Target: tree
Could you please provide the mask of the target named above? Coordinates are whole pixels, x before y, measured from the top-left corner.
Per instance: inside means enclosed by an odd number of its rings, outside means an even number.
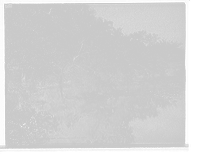
[[[76,34],[79,29],[76,28],[76,24],[67,13],[64,9],[60,10],[52,8],[51,15],[43,13],[37,11],[33,8],[35,14],[30,14],[30,10],[31,6],[28,6],[28,11],[26,5],[19,5],[14,8],[11,15],[6,20],[8,24],[5,29],[11,29],[7,33],[16,34],[11,36],[12,42],[17,43],[16,48],[20,50],[18,54],[19,62],[21,66],[23,73],[27,78],[31,78],[31,76],[39,78],[41,80],[45,80],[49,77],[47,76],[55,73],[52,68],[52,61],[54,64],[61,59],[65,62],[60,63],[61,70],[59,82],[62,83],[63,71],[68,63],[67,61],[73,54],[70,54],[70,49],[72,53],[74,49],[70,47],[74,41]],[[68,50],[67,53],[60,52],[55,50],[59,47],[58,46],[64,47]],[[18,39],[21,38],[21,42],[14,39]],[[12,31],[17,29],[20,31]],[[61,95],[62,93],[62,86],[61,88]],[[9,18],[13,16],[13,19]],[[11,55],[13,59],[13,55],[11,54]],[[13,46],[10,47],[13,48]]]
[[[48,139],[48,137],[46,131],[41,128],[37,122],[35,118],[36,117],[36,113],[34,109],[30,108],[30,105],[27,105],[27,104],[23,106],[21,110],[14,109],[13,111],[7,114],[6,115],[6,121],[5,125],[6,133],[6,145],[9,146],[20,146],[37,145],[41,145],[45,143]],[[7,105],[6,107],[12,107],[11,105]]]
[[[117,142],[124,142],[133,143],[134,139],[128,123],[134,118],[146,118],[150,116],[157,116],[156,106],[165,107],[172,104],[169,99],[174,92],[170,91],[176,88],[178,95],[185,89],[179,85],[184,85],[184,50],[180,49],[178,44],[165,41],[160,39],[157,35],[149,34],[144,31],[137,32],[130,35],[124,35],[121,30],[114,28],[112,22],[95,17],[94,11],[90,9],[88,5],[66,4],[68,5],[13,5],[12,9],[6,9],[5,15],[6,19],[5,23],[6,43],[6,83],[12,83],[26,92],[29,88],[24,85],[31,87],[31,84],[36,86],[39,82],[49,82],[48,84],[52,84],[48,79],[53,76],[56,80],[61,99],[61,104],[57,102],[55,108],[61,105],[66,109],[70,100],[75,103],[71,110],[77,110],[72,113],[76,115],[97,117],[99,125],[94,125],[96,130],[96,137],[92,141],[108,143],[106,142],[114,143],[110,139],[114,137]],[[12,94],[9,84],[6,87],[7,92],[6,99],[9,99],[8,94]],[[26,109],[35,107],[35,104],[31,103]],[[40,117],[39,113],[33,113],[34,117]],[[62,116],[68,111],[62,110]],[[23,100],[24,104],[31,100]],[[21,125],[25,122],[21,121],[17,126]],[[107,142],[103,141],[103,137],[106,137]],[[35,89],[36,94],[41,90]],[[66,89],[68,94],[65,99]],[[95,99],[100,102],[94,103]],[[54,120],[57,118],[49,118]],[[78,124],[78,121],[73,124]]]
[[[182,74],[184,71],[184,49],[180,48],[180,45],[182,44],[175,42],[169,42],[162,40],[160,43],[160,45],[164,52],[168,60],[168,69],[166,70],[166,74],[170,76],[172,76],[178,74]]]
[[[130,34],[129,39],[131,43],[131,46],[135,47],[141,54],[140,56],[144,56],[141,59],[140,63],[144,62],[142,70],[141,70],[137,72],[136,71],[137,75],[145,76],[148,78],[154,74],[156,70],[155,59],[155,57],[151,55],[154,54],[150,52],[149,47],[152,46],[157,43],[159,39],[158,35],[154,34],[149,34],[145,31],[139,31],[132,34]]]
[[[23,73],[26,77],[26,78],[30,78],[32,75],[42,80],[46,80],[47,76],[47,75],[51,73],[49,66],[50,60],[55,56],[51,56],[53,55],[47,51],[48,48],[52,48],[48,41],[49,40],[38,33],[30,23],[30,14],[20,9],[20,6],[15,6],[17,7],[13,7],[11,13],[8,13],[8,15],[5,20],[6,24],[5,28],[9,30],[6,33],[5,38],[6,40],[10,40],[10,44],[14,44],[13,45],[9,45],[7,41],[6,45],[6,56],[7,62],[8,62],[13,59],[17,61]]]
[[[151,64],[152,64],[154,69],[153,72],[154,70],[154,75],[165,75],[165,72],[168,67],[168,59],[165,53],[159,45],[160,44],[153,44],[155,45],[151,45],[149,48],[149,57],[150,55],[152,60]]]

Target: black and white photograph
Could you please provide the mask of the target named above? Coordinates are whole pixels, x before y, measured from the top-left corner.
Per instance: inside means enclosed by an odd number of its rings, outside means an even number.
[[[42,148],[46,149],[51,148],[126,148],[149,147],[186,147],[186,67],[185,63],[186,43],[186,3],[73,3],[56,3],[32,4],[14,3],[4,4],[5,58],[5,147],[17,149],[24,148],[32,149]]]

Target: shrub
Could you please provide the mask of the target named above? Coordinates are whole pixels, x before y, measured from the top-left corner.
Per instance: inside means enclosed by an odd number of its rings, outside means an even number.
[[[7,115],[6,120],[6,145],[9,146],[16,146],[33,145],[42,144],[47,140],[48,140],[46,132],[40,127],[38,125],[35,119],[36,115],[36,114],[35,110],[34,110],[28,106],[22,106],[24,107],[20,110],[15,109],[10,113]]]

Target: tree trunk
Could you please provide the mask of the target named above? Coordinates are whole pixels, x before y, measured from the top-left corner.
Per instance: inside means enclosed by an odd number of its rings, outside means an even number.
[[[70,68],[74,65],[73,64],[71,65],[66,64],[65,66],[60,69],[61,70],[59,78],[59,84],[58,82],[59,86],[59,90],[61,97],[62,101],[64,101],[63,88],[64,90],[64,83],[65,73],[69,73]],[[67,67],[67,71],[66,69]]]
[[[63,90],[62,86],[63,80],[63,74],[60,75],[59,86],[61,99],[63,99]]]

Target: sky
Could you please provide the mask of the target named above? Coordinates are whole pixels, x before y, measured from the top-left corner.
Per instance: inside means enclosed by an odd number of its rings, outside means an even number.
[[[90,6],[95,9],[97,17],[101,17],[108,20],[113,21],[114,27],[118,28],[121,27],[124,34],[128,34],[139,31],[144,30],[149,33],[153,33],[158,34],[158,36],[164,39],[181,43],[185,43],[185,3],[161,3],[163,4],[155,3],[149,4],[145,3],[145,4],[139,3],[141,4],[95,4]]]

